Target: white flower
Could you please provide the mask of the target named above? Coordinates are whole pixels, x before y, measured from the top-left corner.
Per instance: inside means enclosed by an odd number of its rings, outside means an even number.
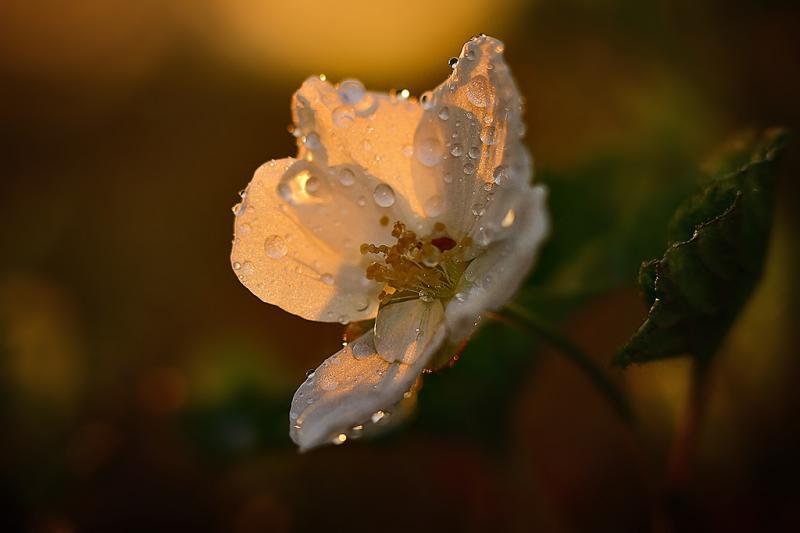
[[[242,283],[261,299],[309,320],[344,323],[376,318],[374,328],[326,360],[297,390],[290,411],[290,436],[304,450],[326,443],[341,443],[384,418],[415,388],[423,370],[433,365],[434,355],[468,338],[484,312],[501,307],[520,285],[549,229],[543,186],[531,186],[531,159],[523,143],[523,101],[503,57],[503,43],[483,35],[466,42],[450,77],[433,91],[423,94],[419,102],[403,91],[393,95],[367,92],[359,81],[347,80],[333,86],[320,77],[308,78],[292,100],[299,157],[271,161],[258,169],[236,208],[235,235],[231,257],[232,266]]]

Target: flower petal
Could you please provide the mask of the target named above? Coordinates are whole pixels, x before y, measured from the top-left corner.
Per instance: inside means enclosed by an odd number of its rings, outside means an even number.
[[[375,344],[378,354],[389,362],[397,361],[412,364],[420,351],[420,346],[427,346],[442,322],[444,313],[444,309],[439,299],[427,303],[419,299],[401,302],[390,303],[379,310],[375,323]]]
[[[378,218],[379,213],[370,211],[371,215],[360,214],[346,196],[336,193],[322,171],[306,162],[289,158],[269,162],[259,168],[244,193],[242,203],[236,206],[235,234],[230,261],[241,282],[263,301],[277,305],[289,312],[310,320],[342,322],[372,318],[377,310],[377,296],[381,288],[364,276],[365,260],[358,252],[359,243],[380,236],[384,241],[389,239],[389,230],[380,226],[376,220],[368,224],[367,219]],[[308,187],[312,176],[320,180],[312,187]]]
[[[499,225],[518,192],[528,185],[531,175],[531,159],[521,140],[525,129],[522,121],[523,100],[503,58],[503,44],[495,39],[480,35],[465,44],[452,74],[445,82],[434,90],[415,134],[415,146],[426,144],[442,147],[445,153],[436,165],[426,165],[417,159],[413,165],[415,193],[428,208],[427,214],[445,223],[456,236],[471,235],[479,245],[488,245],[489,240],[480,228],[493,228]]]
[[[474,259],[465,272],[463,284],[456,296],[447,306],[445,319],[450,340],[457,342],[470,334],[484,311],[499,308],[511,298],[526,277],[541,245],[549,233],[549,218],[546,206],[547,190],[542,186],[530,186],[521,192],[512,210],[508,230],[501,239],[493,242],[485,252]]]
[[[411,356],[412,363],[388,362],[376,352],[372,330],[366,333],[322,363],[299,388],[293,399],[290,414],[290,437],[304,451],[328,443],[339,443],[346,440],[355,426],[377,422],[388,414],[388,410],[400,402],[416,382],[420,374],[445,337],[444,328],[439,327],[426,344],[415,343],[416,350]]]
[[[293,119],[300,135],[298,140],[299,158],[307,158],[323,166],[356,165],[376,181],[376,186],[381,183],[388,185],[396,197],[404,197],[408,202],[399,218],[410,224],[415,222],[422,213],[422,206],[416,203],[411,175],[414,133],[423,110],[415,100],[379,93],[367,92],[358,80],[344,80],[337,88],[315,76],[307,79],[293,97]]]

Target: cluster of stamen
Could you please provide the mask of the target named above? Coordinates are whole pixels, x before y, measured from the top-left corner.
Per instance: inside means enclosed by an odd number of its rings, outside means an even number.
[[[366,278],[385,284],[379,296],[382,305],[392,301],[401,301],[419,298],[425,301],[452,298],[457,284],[466,268],[465,251],[473,243],[468,235],[458,242],[448,235],[444,224],[436,222],[430,235],[420,238],[400,222],[395,222],[391,235],[397,240],[394,245],[361,244],[360,250],[363,255],[373,254],[382,256],[382,260],[371,262],[366,270]]]

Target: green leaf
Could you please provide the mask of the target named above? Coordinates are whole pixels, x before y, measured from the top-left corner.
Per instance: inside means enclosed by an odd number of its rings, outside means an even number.
[[[661,259],[643,263],[640,269],[638,281],[650,310],[644,323],[617,355],[615,362],[621,366],[688,354],[706,362],[713,355],[759,279],[763,268],[772,217],[777,156],[787,142],[788,134],[782,130],[772,130],[760,137],[742,145],[718,164],[718,171],[704,190],[686,200],[674,214],[669,230],[669,246]]]

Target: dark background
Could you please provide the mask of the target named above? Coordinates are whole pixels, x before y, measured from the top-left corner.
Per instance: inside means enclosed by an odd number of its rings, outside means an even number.
[[[293,530],[639,531],[644,530],[784,531],[800,529],[797,324],[798,210],[796,145],[790,147],[781,177],[775,223],[764,280],[733,328],[712,367],[708,407],[684,500],[688,511],[676,520],[662,495],[668,452],[685,410],[690,361],[679,359],[618,371],[607,366],[616,348],[639,326],[645,312],[634,285],[638,263],[663,252],[666,222],[681,198],[701,181],[701,171],[722,142],[743,129],[800,125],[800,12],[793,1],[729,2],[604,1],[344,2],[5,0],[0,5],[0,383],[3,531],[282,531]],[[426,378],[415,420],[386,437],[298,455],[288,437],[288,405],[304,374],[339,347],[342,326],[309,323],[258,301],[235,279],[228,260],[236,196],[261,162],[293,154],[289,101],[305,76],[325,72],[332,81],[355,76],[377,91],[406,86],[417,96],[449,75],[447,61],[470,35],[483,32],[500,37],[527,102],[528,137],[540,180],[551,188],[554,234],[522,296],[592,355],[628,394],[639,422],[626,428],[582,374],[556,352],[504,324],[492,324],[470,345],[455,368]]]

